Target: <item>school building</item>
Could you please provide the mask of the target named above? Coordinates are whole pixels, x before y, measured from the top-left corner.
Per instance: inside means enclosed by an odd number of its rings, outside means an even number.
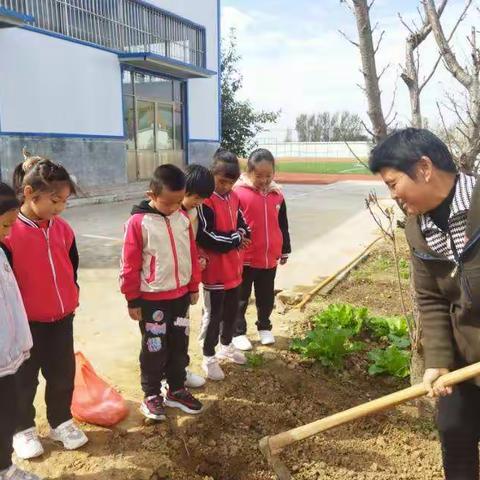
[[[207,163],[218,146],[220,137],[220,0],[0,0],[0,178],[9,181],[15,165],[22,159],[21,151],[24,146],[32,153],[46,156],[65,165],[76,178],[80,186],[119,184],[147,179],[157,165],[164,163]]]

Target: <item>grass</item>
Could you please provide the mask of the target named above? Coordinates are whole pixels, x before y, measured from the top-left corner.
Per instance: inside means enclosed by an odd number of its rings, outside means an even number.
[[[277,164],[277,171],[287,173],[305,173],[328,174],[371,174],[369,170],[362,165],[355,161],[349,162],[283,162],[279,161]]]

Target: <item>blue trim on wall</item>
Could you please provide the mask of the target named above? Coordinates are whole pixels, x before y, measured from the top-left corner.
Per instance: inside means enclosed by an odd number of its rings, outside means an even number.
[[[186,165],[188,165],[190,160],[189,147],[190,140],[189,139],[189,104],[188,91],[189,83],[187,79],[183,83],[183,119],[182,117],[184,128],[183,130],[184,148]]]
[[[218,40],[217,49],[218,59],[217,66],[218,88],[218,138],[220,143],[222,136],[222,108],[221,85],[221,0],[217,0],[217,30]]]
[[[0,132],[0,136],[25,136],[38,137],[61,138],[81,138],[108,139],[120,139],[125,140],[125,136],[105,135],[81,134],[59,133],[49,133],[27,132]]]
[[[189,143],[217,143],[218,145],[219,141],[218,140],[206,139],[191,139],[190,138]]]
[[[7,17],[11,17],[14,19],[19,20],[23,22],[35,22],[35,18],[32,16],[25,14],[23,14],[14,10],[8,9],[2,6],[0,6],[0,15],[3,15]]]
[[[173,66],[176,66],[207,75],[214,76],[217,72],[203,68],[174,59],[158,54],[150,52],[139,52],[133,53],[119,52],[118,55],[120,59],[125,59],[143,57],[146,59],[151,58],[155,61],[157,59]]]

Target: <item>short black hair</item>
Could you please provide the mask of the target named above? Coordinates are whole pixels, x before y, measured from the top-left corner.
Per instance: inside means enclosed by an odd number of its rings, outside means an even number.
[[[186,180],[186,194],[195,195],[195,194],[202,198],[209,198],[213,193],[215,186],[214,178],[211,171],[207,168],[201,165],[196,164],[192,164],[187,166],[185,170]]]
[[[0,182],[0,216],[12,210],[19,209],[20,203],[16,196],[15,191],[8,185],[6,183]]]
[[[239,162],[237,157],[234,153],[222,148],[218,148],[213,157],[213,163],[211,167],[211,171],[213,175],[222,175],[228,178],[233,180],[237,180],[240,176],[240,167]]]
[[[186,177],[182,170],[178,167],[172,164],[165,164],[157,167],[154,172],[150,182],[150,189],[154,195],[160,195],[164,187],[165,187],[172,191],[179,191],[185,189],[186,183]]]
[[[422,156],[427,156],[438,169],[448,172],[457,173],[457,168],[451,154],[444,142],[427,129],[407,128],[401,130],[395,131],[387,136],[384,140],[372,149],[369,159],[369,168],[374,173],[378,173],[382,168],[389,167],[405,173],[411,177],[413,176],[414,168]]]
[[[267,149],[263,148],[259,148],[251,152],[248,159],[247,166],[247,171],[252,172],[257,164],[263,161],[266,161],[272,164],[272,167],[275,168],[275,159],[272,153]]]

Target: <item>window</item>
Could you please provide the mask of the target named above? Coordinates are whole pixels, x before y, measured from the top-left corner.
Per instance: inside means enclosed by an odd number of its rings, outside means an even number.
[[[152,151],[159,153],[170,151],[183,151],[183,84],[179,81],[171,80],[131,69],[125,69],[122,76],[124,103],[124,115],[127,149],[131,150]]]

